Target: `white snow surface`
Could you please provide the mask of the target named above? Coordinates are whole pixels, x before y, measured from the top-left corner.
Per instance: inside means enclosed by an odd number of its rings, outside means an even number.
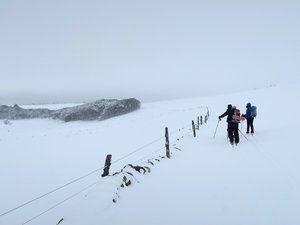
[[[300,173],[299,129],[300,117],[291,115],[299,112],[300,84],[286,86],[279,86],[219,96],[177,100],[142,104],[141,109],[132,113],[103,121],[65,123],[60,121],[43,119],[12,121],[12,125],[6,125],[0,120],[0,175],[1,179],[0,204],[0,215],[41,196],[41,198],[14,210],[0,217],[0,225],[17,225],[21,224],[42,225],[55,225],[60,221],[59,225],[165,225],[169,224],[176,225],[299,225],[300,221]],[[219,116],[225,111],[229,103],[237,106],[244,114],[247,101],[257,106],[258,116],[254,121],[255,131],[254,136],[245,134],[246,123],[240,124],[240,128],[248,140],[240,134],[240,145],[232,147],[227,141],[226,126],[226,117],[220,122],[215,139],[213,137]],[[109,174],[120,171],[127,163],[149,167],[152,171],[144,175],[132,170],[134,178],[126,174],[133,184],[124,188],[120,187],[123,175],[101,177],[106,154],[112,154],[113,161]],[[206,105],[209,109],[210,115],[207,124],[201,125],[194,139],[191,129],[191,121],[206,113]],[[164,127],[169,127],[171,151],[171,159],[159,157],[165,155]],[[83,176],[97,170],[88,176],[45,196],[43,195]],[[147,163],[149,158],[154,165]]]

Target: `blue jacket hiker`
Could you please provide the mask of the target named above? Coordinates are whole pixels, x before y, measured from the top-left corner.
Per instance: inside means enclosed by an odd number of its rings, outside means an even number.
[[[251,133],[254,133],[254,128],[253,124],[254,118],[251,113],[251,103],[247,103],[246,107],[247,109],[246,108],[246,113],[241,116],[244,117],[247,119],[247,132],[245,133],[249,134],[249,130],[251,129]]]

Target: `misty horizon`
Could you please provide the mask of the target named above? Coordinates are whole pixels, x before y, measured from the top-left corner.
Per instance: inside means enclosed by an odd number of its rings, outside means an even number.
[[[61,95],[61,91],[59,94],[52,93],[48,93],[38,94],[34,92],[20,93],[15,93],[6,95],[2,93],[0,99],[0,105],[12,105],[16,104],[21,105],[28,105],[51,104],[78,103],[84,103],[91,102],[102,99],[117,99],[119,100],[129,98],[135,98],[145,103],[150,102],[164,101],[177,99],[192,98],[200,97],[215,96],[227,94],[231,94],[236,92],[243,91],[255,90],[265,88],[273,87],[279,85],[273,84],[268,85],[255,87],[246,89],[226,90],[222,91],[214,90],[206,92],[200,93],[195,93],[172,95],[166,95],[166,94],[162,96],[154,93],[144,94],[142,95],[130,93],[121,93],[103,94],[91,93],[93,92],[83,94],[79,92],[72,92]]]
[[[194,0],[182,1],[156,0],[148,2],[126,1],[65,1],[51,0],[40,1],[3,0],[0,4],[0,104],[15,104],[85,102],[104,98],[117,99],[133,97],[145,102],[181,98],[222,94],[276,85],[300,82],[299,74],[300,46],[300,32],[298,28],[300,24],[300,2],[290,1],[262,1],[255,0],[251,2],[241,1],[198,1]]]

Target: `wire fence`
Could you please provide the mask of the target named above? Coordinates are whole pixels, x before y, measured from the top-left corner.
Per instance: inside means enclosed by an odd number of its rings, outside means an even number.
[[[0,218],[4,216],[20,209],[33,203],[59,191],[75,183],[88,177],[93,174],[94,174],[106,168],[103,166],[87,173],[62,185],[43,194],[39,196],[21,204],[4,212],[0,214]],[[70,200],[84,191],[86,191],[102,181],[99,180],[85,187],[74,194],[57,203],[40,213],[23,223],[22,224],[24,225],[36,219],[55,208],[64,203]],[[161,136],[151,141],[121,157],[111,162],[111,165],[115,164],[135,154],[160,141],[164,140],[165,136]],[[174,142],[180,138],[184,136],[193,132],[193,128],[191,128],[191,124],[187,124],[180,129],[176,129],[170,132],[172,136],[171,142]],[[165,146],[148,153],[139,159],[132,163],[134,164],[138,163],[147,158],[165,149]],[[205,117],[205,123],[207,122],[209,115],[209,111],[207,107],[207,114]],[[199,116],[197,125],[199,130],[200,125],[199,121]],[[180,137],[176,137],[176,134],[180,134]],[[201,117],[201,126],[202,124],[202,115]],[[186,131],[185,134],[181,132]]]

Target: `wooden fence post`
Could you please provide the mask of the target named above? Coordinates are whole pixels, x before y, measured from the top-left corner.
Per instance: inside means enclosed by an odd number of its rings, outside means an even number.
[[[193,120],[192,121],[192,124],[193,134],[195,138],[196,136],[195,124]]]
[[[200,123],[200,119],[198,115],[197,120],[197,128],[199,131]]]
[[[203,123],[203,118],[201,114],[200,121],[201,126]]]
[[[108,175],[109,175],[109,171],[111,163],[112,155],[108,154],[105,161],[105,168],[104,166],[103,174],[100,176],[104,177]]]
[[[169,136],[168,129],[166,126],[165,131],[165,140],[166,154],[167,157],[170,158],[170,151]]]
[[[207,116],[205,116],[205,121],[203,122],[207,123]]]

